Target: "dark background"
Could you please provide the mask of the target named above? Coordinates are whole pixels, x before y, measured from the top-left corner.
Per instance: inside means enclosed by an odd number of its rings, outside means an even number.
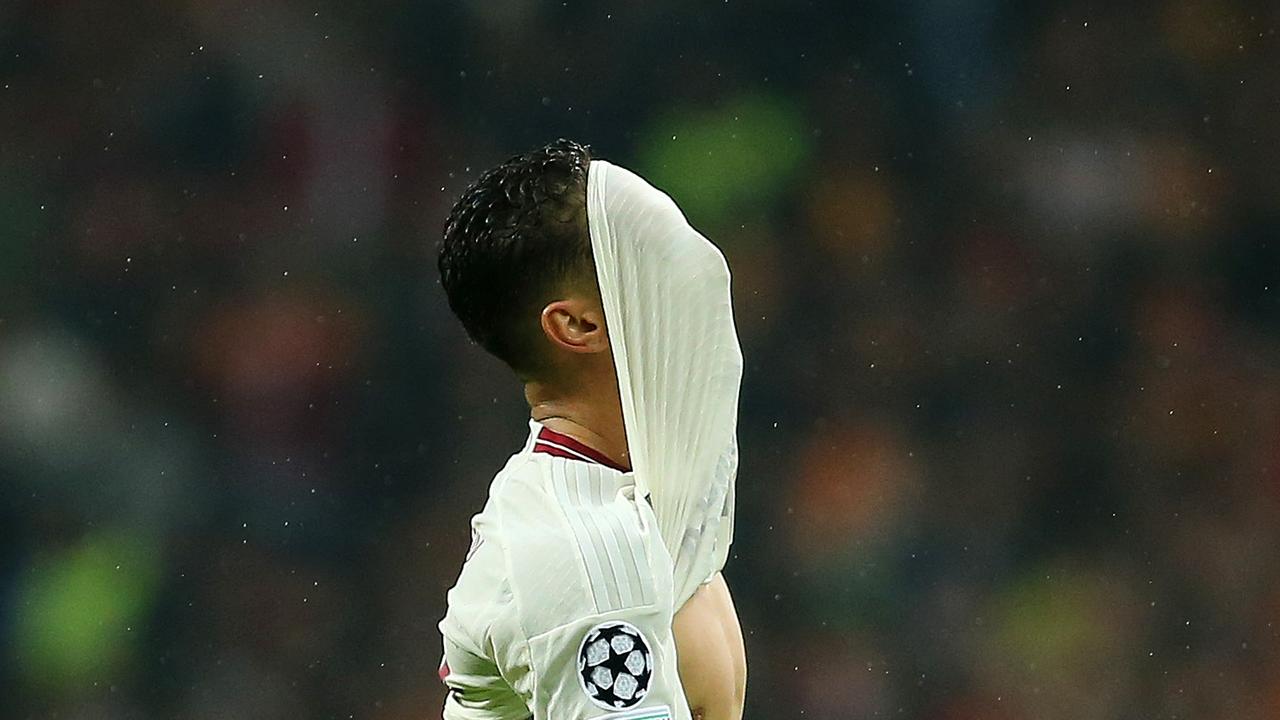
[[[0,716],[20,718],[438,718],[438,622],[490,479],[526,434],[520,389],[503,368],[466,341],[437,286],[433,249],[450,202],[485,166],[561,135],[581,140],[668,190],[729,257],[745,354],[737,544],[726,572],[738,600],[751,666],[748,719],[1280,718],[1280,74],[1276,3],[1184,0],[1148,4],[1072,2],[537,2],[114,2],[0,2]]]

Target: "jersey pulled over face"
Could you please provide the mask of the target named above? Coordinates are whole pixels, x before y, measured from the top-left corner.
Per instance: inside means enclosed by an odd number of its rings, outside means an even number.
[[[440,625],[446,647],[440,675],[449,688],[444,711],[445,720],[585,720],[599,718],[634,720],[686,719],[691,716],[680,684],[671,627],[673,615],[672,560],[656,528],[656,520],[647,503],[635,496],[634,477],[574,440],[531,421],[530,439],[496,477],[484,510],[472,520],[473,546],[448,600],[449,611]]]
[[[731,541],[737,461],[736,423],[743,362],[732,313],[729,270],[720,250],[691,226],[673,200],[631,171],[597,159],[590,164],[587,187],[587,211],[592,250],[616,368],[630,459],[641,495],[648,497],[659,523],[659,530],[674,560],[673,579],[677,607],[682,606],[709,577],[724,566]]]

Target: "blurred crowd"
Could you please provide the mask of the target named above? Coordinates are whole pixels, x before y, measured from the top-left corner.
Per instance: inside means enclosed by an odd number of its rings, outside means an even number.
[[[563,135],[664,187],[729,257],[747,368],[742,397],[737,540],[726,573],[741,612],[749,656],[748,718],[971,720],[1280,717],[1280,5],[1229,0],[1170,0],[1150,4],[945,2],[406,2],[48,2],[0,1],[0,718],[338,718],[404,720],[439,717],[438,622],[492,476],[524,440],[526,411],[514,378],[470,343],[449,313],[435,276],[434,247],[451,200],[487,165]]]

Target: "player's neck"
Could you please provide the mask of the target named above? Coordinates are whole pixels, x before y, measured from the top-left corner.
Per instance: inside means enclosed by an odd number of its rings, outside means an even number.
[[[541,383],[530,382],[525,384],[525,394],[530,407],[531,419],[554,431],[568,436],[599,452],[619,466],[630,468],[630,463],[620,405],[615,398],[590,398],[560,393]]]

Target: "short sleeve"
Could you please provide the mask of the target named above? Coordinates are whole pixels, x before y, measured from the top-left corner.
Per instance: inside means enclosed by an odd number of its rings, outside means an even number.
[[[443,711],[443,720],[527,720],[530,716],[527,706],[524,702],[503,679],[494,663],[461,644],[447,637],[444,641],[444,657],[439,673],[448,690]]]
[[[659,607],[640,607],[589,617],[553,629],[528,640],[533,683],[531,704],[535,720],[594,720],[598,718],[648,720],[688,720],[690,715],[679,679],[670,614]]]
[[[445,720],[525,720],[531,716],[526,699],[511,686],[522,678],[519,668],[526,664],[527,650],[510,627],[514,622],[510,588],[506,579],[505,562],[500,544],[494,540],[494,528],[486,516],[482,514],[473,519],[473,543],[458,581],[448,596],[448,610],[440,625],[444,648],[440,677],[448,689],[443,714]]]

